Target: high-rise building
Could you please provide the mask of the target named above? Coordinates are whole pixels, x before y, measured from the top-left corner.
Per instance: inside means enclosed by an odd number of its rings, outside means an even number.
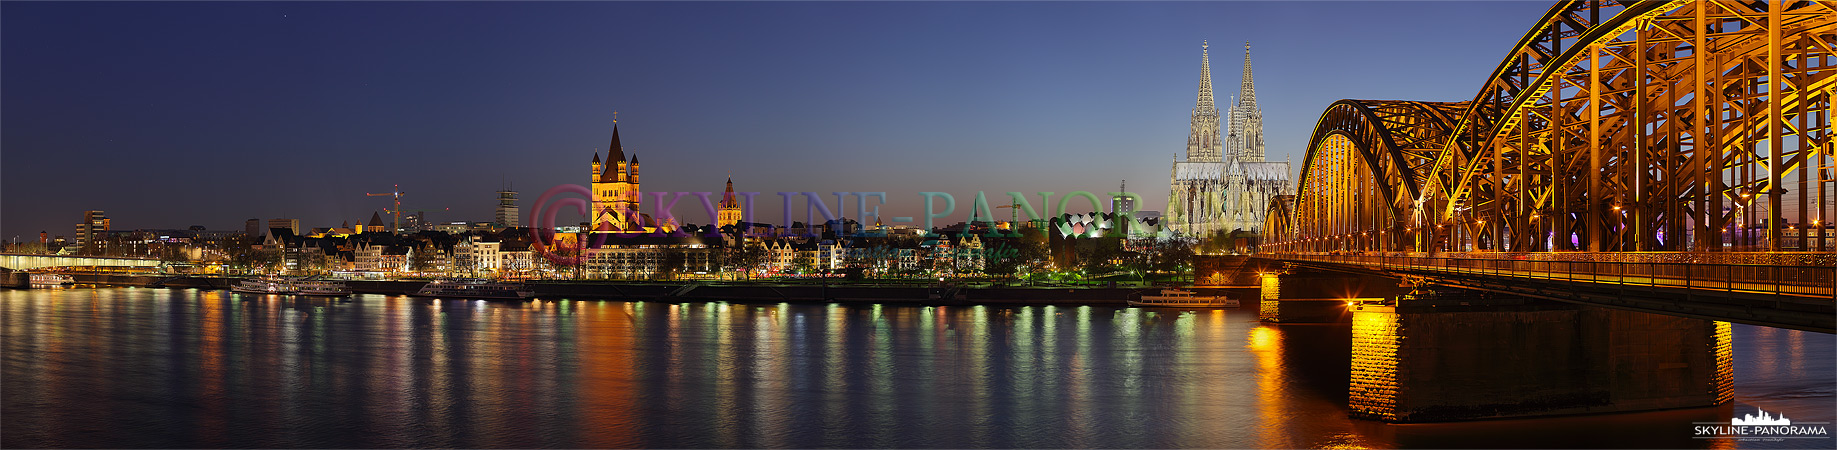
[[[282,229],[289,230],[292,234],[297,236],[300,235],[300,223],[299,219],[289,219],[278,218],[268,220],[268,228],[273,229]]]
[[[1135,221],[1134,215],[1136,208],[1135,200],[1126,189],[1126,179],[1119,186],[1118,194],[1112,197],[1112,206],[1111,210],[1115,222],[1114,227],[1117,233],[1124,236],[1130,236],[1136,233],[1136,227],[1131,223]]]
[[[1192,237],[1204,237],[1218,231],[1260,231],[1270,199],[1285,192],[1289,183],[1289,162],[1264,162],[1265,152],[1261,112],[1256,100],[1247,42],[1240,91],[1228,112],[1230,128],[1222,131],[1228,136],[1221,144],[1219,114],[1214,104],[1209,65],[1209,45],[1202,45],[1202,67],[1198,101],[1193,111],[1186,161],[1174,161],[1170,185],[1169,205],[1165,213],[1166,230]]]
[[[416,211],[416,212],[402,217],[404,224],[402,225],[401,232],[411,233],[432,230],[434,225],[425,217],[425,211]]]
[[[261,222],[259,218],[250,218],[245,223],[245,234],[250,237],[257,238],[261,237],[263,234],[262,230],[260,226]]]
[[[110,220],[102,210],[91,210],[84,212],[81,222],[76,225],[76,245],[80,247],[95,241],[110,229]]]
[[[498,202],[495,214],[495,220],[494,225],[500,228],[514,228],[519,227],[519,212],[517,204],[517,192],[508,188],[497,192],[498,198]]]
[[[1135,199],[1127,194],[1126,185],[1126,179],[1119,187],[1119,195],[1113,196],[1111,213],[1118,215],[1131,214],[1136,210]]]

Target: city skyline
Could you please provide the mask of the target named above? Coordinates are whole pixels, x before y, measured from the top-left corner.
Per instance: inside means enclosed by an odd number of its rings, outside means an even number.
[[[497,190],[507,183],[524,193],[522,207],[551,186],[583,183],[578,169],[605,146],[617,109],[627,152],[648,161],[647,177],[657,191],[718,192],[730,172],[739,191],[761,192],[763,220],[777,222],[777,191],[887,191],[883,216],[922,216],[920,191],[950,191],[960,202],[946,224],[960,221],[978,189],[999,205],[1008,191],[1103,192],[1130,178],[1147,207],[1166,204],[1165,165],[1183,149],[1202,43],[1252,43],[1271,160],[1300,161],[1303,144],[1322,108],[1341,97],[1466,100],[1522,30],[1490,26],[1487,17],[1535,17],[1548,6],[1541,3],[1222,3],[1190,4],[808,4],[804,3],[680,4],[17,4],[5,4],[3,51],[5,182],[1,238],[67,234],[85,210],[108,210],[115,229],[205,227],[237,230],[245,219],[297,218],[307,227],[333,226],[387,208],[386,200],[363,196],[401,185],[406,210],[429,209],[434,221],[491,221]],[[1432,48],[1424,53],[1447,59],[1428,69],[1381,55],[1350,24],[1378,15],[1438,18],[1473,39],[1433,40],[1449,30],[1396,30],[1386,37]],[[1221,54],[1213,83],[1235,87],[1239,67]],[[678,204],[686,222],[703,223],[700,215]]]

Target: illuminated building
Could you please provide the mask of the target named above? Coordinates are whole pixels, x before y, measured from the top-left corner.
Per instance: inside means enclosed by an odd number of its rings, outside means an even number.
[[[498,204],[496,209],[494,225],[499,228],[515,228],[519,227],[519,210],[516,203],[517,199],[517,192],[508,188],[497,192],[498,196]]]
[[[1218,231],[1257,231],[1261,228],[1269,200],[1287,190],[1289,167],[1288,162],[1266,162],[1261,112],[1256,102],[1247,43],[1239,95],[1228,110],[1229,134],[1221,141],[1220,116],[1214,102],[1209,65],[1209,45],[1202,45],[1202,71],[1197,103],[1193,111],[1186,160],[1174,162],[1171,175],[1169,205],[1166,212],[1167,230],[1188,236],[1203,237]]]
[[[1173,163],[1170,185],[1169,206],[1167,210],[1170,231],[1190,236],[1203,236],[1221,228],[1218,218],[1224,181],[1219,113],[1214,103],[1209,62],[1209,43],[1202,44],[1202,59],[1201,78],[1195,107],[1192,112],[1190,130],[1185,162],[1177,160]]]
[[[725,191],[719,206],[717,217],[717,228],[737,225],[742,219],[742,213],[734,193],[731,175],[727,181]]]
[[[646,217],[640,213],[640,166],[635,155],[628,159],[622,147],[615,119],[613,131],[605,164],[601,162],[600,156],[596,153],[592,163],[592,176],[591,180],[593,217],[591,231],[598,233],[613,233],[646,232]]]
[[[110,229],[110,220],[102,210],[92,210],[84,212],[82,220],[76,227],[76,246],[81,247],[93,242],[100,242],[96,239]]]
[[[501,254],[501,243],[484,241],[472,235],[454,246],[452,253],[452,266],[454,270],[462,273],[491,272],[499,270],[502,266]]]
[[[1112,213],[1117,214],[1132,214],[1136,209],[1135,198],[1125,195],[1115,195],[1112,199]],[[1119,188],[1119,192],[1123,193],[1127,193],[1126,188],[1126,181]]]
[[[358,228],[362,230],[361,232],[367,233],[374,232],[384,232],[387,227],[383,225],[379,213],[373,211],[372,217],[368,223],[369,225],[365,227],[364,222],[360,221]]]

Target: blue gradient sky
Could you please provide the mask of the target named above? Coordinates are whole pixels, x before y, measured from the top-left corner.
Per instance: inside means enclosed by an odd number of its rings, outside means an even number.
[[[491,220],[495,190],[508,181],[523,193],[525,213],[543,189],[587,180],[589,159],[606,146],[616,108],[626,152],[642,159],[646,191],[718,191],[730,171],[741,191],[762,191],[761,218],[777,221],[777,191],[886,191],[886,216],[920,216],[921,191],[951,191],[960,202],[949,223],[960,221],[978,189],[997,199],[1006,191],[1109,191],[1125,178],[1150,210],[1165,209],[1169,163],[1184,147],[1197,85],[1200,41],[1212,40],[1214,81],[1222,105],[1239,86],[1243,42],[1250,40],[1270,159],[1297,162],[1320,110],[1339,98],[1465,101],[1549,2],[787,3],[277,3],[5,3],[0,14],[0,238],[34,239],[40,230],[69,236],[83,209],[106,209],[116,229],[205,227],[238,230],[245,218],[299,218],[307,228],[366,219],[388,200],[363,196],[400,184],[409,208],[434,209],[433,220]],[[691,223],[706,223],[688,199],[676,210]]]

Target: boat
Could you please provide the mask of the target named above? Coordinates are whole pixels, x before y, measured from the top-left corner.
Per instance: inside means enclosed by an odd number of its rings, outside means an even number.
[[[29,282],[31,285],[48,286],[58,286],[74,284],[74,279],[68,275],[53,273],[31,273],[29,277]]]
[[[232,292],[256,294],[290,294],[295,292],[293,284],[285,280],[270,278],[252,278],[244,280],[232,287]]]
[[[293,282],[294,294],[306,296],[347,296],[353,294],[343,281],[337,280],[299,280]]]
[[[1193,291],[1178,289],[1162,289],[1159,295],[1143,295],[1139,299],[1127,300],[1128,305],[1138,307],[1238,307],[1240,303],[1237,299],[1221,296],[1199,296]]]
[[[460,280],[438,280],[429,282],[412,296],[463,299],[510,300],[525,300],[534,297],[533,291],[520,283],[494,282],[483,280],[458,279]]]

